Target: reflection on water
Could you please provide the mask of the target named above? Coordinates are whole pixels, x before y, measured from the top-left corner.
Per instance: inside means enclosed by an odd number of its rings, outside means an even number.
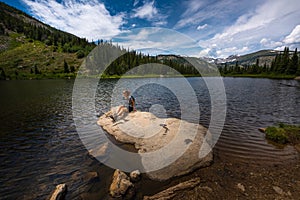
[[[106,198],[108,185],[113,170],[106,167],[88,155],[77,134],[72,114],[72,93],[73,81],[57,80],[45,80],[41,81],[9,81],[0,82],[0,90],[1,94],[0,101],[0,144],[1,148],[0,155],[0,185],[1,199],[46,199],[58,183],[68,183],[68,199],[77,199],[90,193],[88,197],[97,199]],[[297,155],[293,147],[278,148],[264,140],[264,134],[259,132],[257,128],[264,127],[280,122],[295,124],[300,124],[300,83],[296,81],[241,78],[224,78],[227,98],[227,113],[225,126],[221,136],[214,150],[216,155],[222,159],[234,159],[238,162],[244,162],[256,164],[277,164],[296,161]],[[153,111],[153,105],[162,105],[167,113],[154,113],[162,117],[181,117],[179,101],[171,91],[164,87],[157,84],[146,84],[132,92],[137,102],[137,110]],[[199,78],[189,78],[188,80],[196,93],[200,107],[200,123],[207,127],[210,121],[211,113],[211,106],[209,94],[204,81]],[[95,100],[96,112],[101,114],[109,110],[112,94],[116,80],[102,80],[99,84]],[[124,87],[130,89],[132,85],[146,83],[148,79],[128,79]],[[100,178],[96,181],[88,182],[85,174],[92,171],[98,172]],[[174,85],[179,92],[182,90],[181,85],[176,84],[176,79],[162,79]],[[194,105],[185,105],[193,112]],[[156,83],[159,79],[150,79]]]

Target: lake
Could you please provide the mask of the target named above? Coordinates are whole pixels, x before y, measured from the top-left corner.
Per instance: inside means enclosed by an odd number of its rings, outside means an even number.
[[[0,96],[0,138],[0,161],[1,165],[0,170],[0,199],[45,199],[50,195],[57,184],[64,183],[68,185],[67,199],[80,199],[79,196],[91,199],[103,199],[107,198],[110,179],[114,170],[102,164],[88,154],[77,133],[72,113],[72,100],[73,80],[38,80],[34,81],[0,81]],[[276,165],[297,162],[298,154],[292,146],[279,147],[272,144],[265,140],[264,134],[258,131],[258,128],[273,125],[280,122],[292,124],[300,124],[300,82],[293,80],[282,80],[239,78],[223,78],[226,91],[227,103],[227,112],[224,129],[214,149],[214,154],[224,161],[231,160],[256,165]],[[176,86],[177,90],[182,90],[177,78],[168,78],[162,79],[151,78],[147,79],[127,79],[123,84],[130,89],[134,85],[144,85],[133,92],[137,105],[138,110],[153,112],[160,117],[181,117],[180,103],[172,91],[153,82],[162,81]],[[211,105],[209,93],[204,81],[200,78],[187,78],[188,82],[194,89],[200,109],[201,116],[199,122],[207,127],[210,121],[211,113]],[[102,114],[108,111],[111,105],[111,95],[118,80],[100,80],[98,87],[95,101],[96,111],[90,108],[91,112],[95,112],[95,117],[90,123],[94,124],[97,120],[96,113]],[[87,174],[94,171],[99,174],[99,178],[90,181]],[[160,112],[162,107],[152,105],[162,105],[165,112]],[[188,106],[193,111],[194,104]],[[194,119],[186,119],[190,122]]]

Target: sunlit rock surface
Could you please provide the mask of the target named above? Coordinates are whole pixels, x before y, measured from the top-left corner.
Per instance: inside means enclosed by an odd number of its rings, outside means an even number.
[[[100,117],[97,123],[117,140],[123,143],[128,143],[133,144],[141,156],[141,160],[144,170],[151,179],[156,180],[166,180],[171,178],[189,173],[194,170],[201,167],[209,166],[213,159],[212,151],[209,145],[210,139],[210,134],[205,127],[198,124],[191,123],[175,118],[159,118],[151,113],[138,111],[131,113],[116,121],[111,118],[113,112],[109,111]]]

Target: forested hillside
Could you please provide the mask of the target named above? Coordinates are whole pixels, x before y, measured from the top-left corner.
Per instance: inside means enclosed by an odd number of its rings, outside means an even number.
[[[219,66],[220,71],[222,75],[229,76],[253,76],[260,75],[265,77],[292,78],[296,76],[300,75],[300,64],[299,53],[296,47],[295,51],[290,51],[288,47],[285,47],[284,51],[276,53],[272,58],[270,64],[263,59],[259,57],[256,58],[256,63],[251,65],[249,64],[243,64],[246,63],[238,60],[233,63],[225,63]],[[246,61],[246,56],[243,56]],[[266,56],[260,56],[263,58]]]
[[[69,33],[64,32],[51,27],[35,19],[24,13],[1,2],[0,3],[0,79],[7,79],[46,78],[53,78],[67,76],[73,76],[75,72],[80,65],[83,59],[96,45],[93,43],[89,43],[86,39],[78,37]]]

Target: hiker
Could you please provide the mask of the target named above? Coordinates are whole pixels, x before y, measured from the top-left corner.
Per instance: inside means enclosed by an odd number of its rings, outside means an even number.
[[[115,116],[111,116],[109,117],[113,119],[114,122],[117,118],[124,116],[125,113],[129,112],[129,113],[134,111],[136,110],[135,107],[135,101],[134,97],[130,95],[130,91],[126,90],[123,91],[123,96],[125,100],[126,101],[128,101],[128,106],[126,106],[127,102],[124,102],[124,104],[119,107],[117,111]]]

